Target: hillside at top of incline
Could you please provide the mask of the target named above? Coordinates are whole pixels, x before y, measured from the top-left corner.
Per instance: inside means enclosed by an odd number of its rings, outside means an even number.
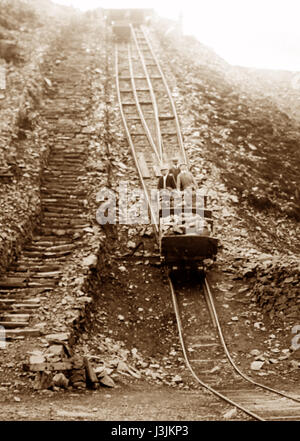
[[[260,69],[237,67],[236,72],[242,77],[245,87],[255,89],[257,93],[261,93],[273,99],[281,110],[293,118],[300,122],[300,72]]]
[[[192,37],[182,37],[166,30],[170,27],[170,22],[160,20],[158,25],[154,23],[154,29],[159,38],[164,57],[169,63],[177,81],[177,86],[193,116],[193,129],[198,136],[198,143],[205,151],[205,157],[217,166],[228,189],[236,192],[240,202],[244,202],[260,212],[272,213],[277,217],[300,220],[300,120],[295,117],[295,108],[299,104],[300,88],[294,87],[297,78],[295,73],[285,75],[286,80],[276,72],[265,76],[259,73],[260,81],[256,80],[256,70],[231,66],[211,50]],[[285,101],[283,90],[289,91]],[[272,88],[272,82],[277,86]]]

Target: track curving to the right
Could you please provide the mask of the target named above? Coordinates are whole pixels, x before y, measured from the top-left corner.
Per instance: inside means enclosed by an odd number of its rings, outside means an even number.
[[[234,361],[228,349],[225,341],[209,284],[204,274],[190,274],[190,278],[185,283],[179,273],[176,277],[170,273],[168,277],[177,324],[181,346],[187,366],[195,379],[199,384],[226,402],[236,407],[248,415],[259,421],[300,419],[300,398],[256,382],[241,371]]]

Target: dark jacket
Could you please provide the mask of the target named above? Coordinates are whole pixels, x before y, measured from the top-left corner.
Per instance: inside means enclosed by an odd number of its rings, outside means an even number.
[[[170,168],[169,173],[170,175],[171,173],[174,177],[176,183],[177,181],[177,176],[179,175],[180,171],[180,167],[174,167],[174,166]]]
[[[176,189],[176,183],[174,179],[173,175],[168,174],[166,180],[166,187],[164,188]],[[159,189],[163,189],[164,187],[164,180],[163,176],[160,176],[158,181],[158,185],[157,188]]]

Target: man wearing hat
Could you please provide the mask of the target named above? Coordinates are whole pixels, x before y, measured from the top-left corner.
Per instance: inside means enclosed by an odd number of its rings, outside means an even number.
[[[176,189],[176,183],[173,175],[169,174],[168,171],[168,166],[167,166],[163,164],[161,167],[161,170],[162,176],[159,177],[158,184],[157,188],[160,190],[161,189]]]
[[[192,174],[188,169],[186,164],[181,162],[180,167],[180,172],[177,177],[177,188],[180,192],[188,188],[190,188],[196,190],[197,188],[197,184]]]
[[[180,172],[180,168],[178,164],[179,161],[178,158],[174,157],[172,160],[172,166],[169,171],[169,174],[172,174],[174,177],[175,182],[177,182],[177,178]]]

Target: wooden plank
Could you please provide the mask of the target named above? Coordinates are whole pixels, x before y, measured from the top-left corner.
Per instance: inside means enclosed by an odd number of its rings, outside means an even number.
[[[48,341],[53,340],[64,341],[68,341],[71,334],[62,332],[61,333],[57,333],[51,334],[46,335],[45,337]]]
[[[195,206],[191,207],[183,205],[183,206],[176,207],[172,207],[172,206],[168,209],[166,211],[162,209],[159,210],[159,217],[164,217],[177,214],[177,215],[181,215],[183,213],[192,213],[200,215],[202,217],[208,221],[212,216],[212,210],[210,210],[203,208],[197,207]]]
[[[7,278],[0,280],[0,288],[21,288],[26,287],[26,278]]]
[[[144,154],[142,152],[138,152],[137,155],[138,162],[141,170],[142,176],[145,178],[150,178],[150,173],[147,164],[145,160]]]
[[[27,328],[25,329],[14,329],[6,330],[5,333],[6,339],[15,338],[17,338],[21,336],[27,336],[36,337],[41,335],[41,331],[33,328]]]
[[[120,80],[128,81],[132,79],[131,78],[130,76],[120,76],[119,79]],[[148,79],[144,76],[134,76],[134,79],[137,80],[145,80]],[[159,75],[149,75],[150,79],[160,79],[163,78]]]
[[[131,116],[129,115],[125,117],[127,118],[125,119],[130,120],[134,120],[139,121],[142,119],[138,116]]]
[[[5,312],[10,312],[15,311],[20,314],[24,314],[31,313],[33,312],[33,308],[32,306],[28,306],[24,305],[16,304],[12,306],[10,306],[2,307],[2,312],[7,311]]]
[[[48,272],[38,272],[34,274],[31,275],[32,278],[49,278],[59,276],[61,276],[62,272],[60,271],[52,271]]]
[[[280,420],[278,421],[282,420],[284,421],[285,420],[295,420],[300,421],[300,411],[299,414],[292,415],[278,416],[271,416],[269,420],[271,421],[274,420]]]
[[[12,329],[17,328],[26,327],[27,323],[28,322],[16,322],[0,321],[0,325],[4,327],[5,328]]]
[[[163,121],[172,120],[175,118],[173,115],[160,115],[159,118],[159,120]]]
[[[23,322],[27,322],[29,320],[30,314],[26,313],[23,314],[19,313],[11,313],[8,312],[4,313],[0,313],[0,319],[4,321],[15,322],[15,320],[18,320],[23,323]]]
[[[31,371],[35,372],[48,370],[46,371],[58,371],[69,370],[73,369],[73,363],[70,361],[64,361],[66,362],[62,362],[50,363],[51,362],[45,363],[25,364],[23,364],[23,369],[27,371]]]
[[[220,346],[220,344],[218,343],[199,343],[197,344],[192,344],[191,347],[194,348],[210,347],[215,346]]]
[[[167,133],[161,132],[161,136],[164,137],[168,137],[166,138],[170,137],[174,137],[176,136],[177,138],[177,133],[173,132]],[[168,142],[167,140],[166,142]]]

